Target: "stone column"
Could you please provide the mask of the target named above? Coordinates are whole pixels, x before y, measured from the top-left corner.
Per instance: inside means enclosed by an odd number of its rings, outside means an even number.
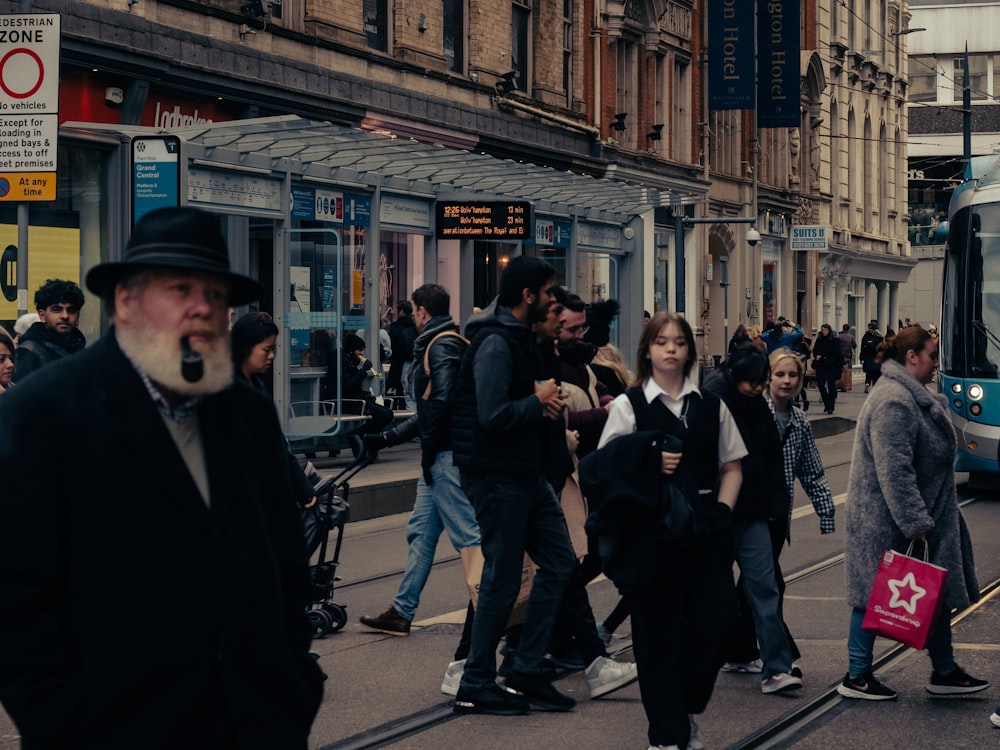
[[[898,325],[899,318],[898,303],[898,282],[888,282],[888,304],[890,319],[895,329]]]
[[[877,302],[878,308],[878,323],[879,329],[884,335],[888,327],[896,329],[896,322],[890,320],[889,300],[887,290],[888,282],[882,281],[876,282],[878,293],[878,298]]]

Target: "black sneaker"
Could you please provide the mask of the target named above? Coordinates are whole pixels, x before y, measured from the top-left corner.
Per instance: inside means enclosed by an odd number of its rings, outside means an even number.
[[[837,689],[838,694],[847,698],[876,701],[894,700],[898,698],[898,694],[880,682],[870,671],[854,679],[847,673]]]
[[[526,699],[534,709],[542,711],[561,712],[571,710],[576,704],[576,700],[561,693],[542,675],[513,672],[506,680],[507,688],[515,691]]]
[[[933,671],[926,689],[930,694],[943,696],[977,693],[990,687],[990,682],[973,678],[959,667],[946,675],[941,675]]]
[[[495,684],[482,689],[472,690],[460,685],[455,699],[451,704],[455,713],[463,714],[514,715],[523,715],[529,713],[530,703],[499,685]]]

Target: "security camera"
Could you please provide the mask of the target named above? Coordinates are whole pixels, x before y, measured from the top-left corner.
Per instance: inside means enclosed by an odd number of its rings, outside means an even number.
[[[747,231],[745,236],[745,240],[748,245],[752,247],[756,246],[759,242],[761,238],[759,231],[755,227],[751,226]]]

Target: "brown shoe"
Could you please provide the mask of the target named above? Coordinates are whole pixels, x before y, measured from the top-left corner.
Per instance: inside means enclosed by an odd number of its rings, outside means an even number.
[[[404,618],[391,606],[388,610],[376,616],[361,616],[359,620],[361,624],[367,627],[380,632],[395,636],[408,636],[410,633],[411,621]]]

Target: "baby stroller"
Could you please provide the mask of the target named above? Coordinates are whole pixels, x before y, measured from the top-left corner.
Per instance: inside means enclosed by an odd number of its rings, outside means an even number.
[[[350,507],[348,502],[349,480],[372,461],[365,454],[345,468],[340,474],[322,480],[310,462],[305,469],[308,478],[313,482],[316,489],[317,502],[311,507],[303,509],[303,523],[307,550],[311,558],[316,553],[316,561],[310,568],[312,591],[312,602],[307,613],[314,638],[322,638],[327,634],[341,630],[347,622],[346,606],[332,602],[335,583],[341,579],[336,575],[342,544],[345,525],[349,519]],[[336,528],[337,533],[332,556],[327,560],[330,532]]]

